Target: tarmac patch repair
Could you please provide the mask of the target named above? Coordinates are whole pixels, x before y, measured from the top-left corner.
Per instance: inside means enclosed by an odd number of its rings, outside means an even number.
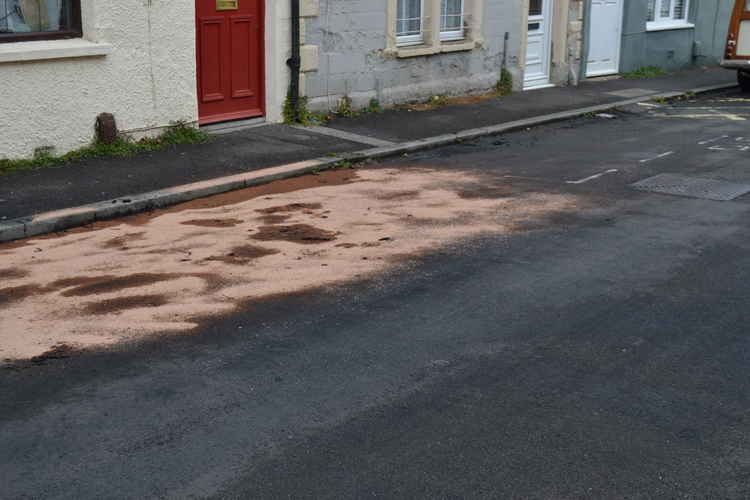
[[[45,237],[0,245],[0,277],[0,360],[40,359],[47,353],[76,351],[133,341],[164,333],[188,332],[213,316],[228,314],[254,299],[323,287],[367,277],[410,262],[410,258],[481,234],[521,231],[531,221],[543,221],[552,214],[579,209],[576,195],[514,191],[509,185],[488,186],[487,180],[459,170],[411,169],[347,169],[306,176],[195,201],[150,214],[139,215]],[[464,196],[473,190],[482,192],[483,196]]]

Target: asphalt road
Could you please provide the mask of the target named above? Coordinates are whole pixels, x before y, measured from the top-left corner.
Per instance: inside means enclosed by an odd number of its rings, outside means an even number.
[[[489,185],[508,183],[536,192],[576,194],[587,202],[577,211],[554,214],[513,233],[477,238],[421,256],[409,272],[388,273],[366,281],[266,300],[210,323],[191,335],[163,338],[119,349],[3,369],[0,384],[0,496],[7,498],[742,498],[750,497],[750,342],[748,334],[750,287],[750,195],[720,201],[634,190],[630,184],[665,173],[729,183],[730,188],[750,182],[749,101],[731,92],[673,105],[634,106],[607,117],[591,117],[431,151],[389,162],[384,167],[464,169],[486,176]]]

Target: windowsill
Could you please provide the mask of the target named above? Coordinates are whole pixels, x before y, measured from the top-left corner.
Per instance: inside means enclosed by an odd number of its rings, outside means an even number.
[[[660,23],[649,22],[647,25],[647,32],[658,31],[676,30],[683,29],[691,29],[695,27],[695,25],[691,23],[685,22],[674,22],[668,23],[666,22]]]
[[[81,38],[56,40],[0,43],[0,63],[5,63],[59,59],[89,57],[105,56],[111,52],[111,45],[106,43],[95,43]]]
[[[462,51],[469,51],[481,46],[481,40],[475,40],[466,39],[455,41],[443,41],[437,46],[430,45],[398,46],[387,51],[399,58],[406,58]]]

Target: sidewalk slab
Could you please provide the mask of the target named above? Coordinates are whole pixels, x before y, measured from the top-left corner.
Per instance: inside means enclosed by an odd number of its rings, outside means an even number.
[[[228,134],[215,136],[206,144],[176,146],[159,151],[126,157],[95,158],[55,168],[20,171],[0,176],[0,222],[41,213],[73,207],[220,177],[248,172],[334,154],[356,151],[371,146],[282,125],[267,125]]]
[[[411,112],[399,109],[333,121],[326,130],[278,125],[267,125],[215,136],[206,144],[177,146],[156,152],[120,158],[99,158],[54,168],[17,172],[0,177],[0,242],[66,229],[94,221],[122,216],[245,187],[304,174],[317,169],[328,168],[343,160],[356,161],[381,158],[438,147],[456,142],[511,131],[648,100],[652,95],[670,99],[688,91],[703,92],[735,86],[734,73],[718,68],[703,68],[651,79],[613,79],[585,82],[578,87],[552,88],[516,93],[510,96],[469,104],[453,105],[429,111]]]
[[[398,142],[411,141],[469,129],[486,127],[537,116],[597,105],[617,102],[625,99],[672,91],[683,92],[688,89],[715,85],[736,83],[736,73],[720,68],[688,70],[659,77],[643,79],[630,79],[622,78],[584,81],[579,86],[555,87],[515,93],[511,95],[470,104],[450,105],[427,111],[410,111],[406,109],[394,109],[375,114],[368,114],[350,118],[338,118],[328,123],[327,127],[383,140]]]

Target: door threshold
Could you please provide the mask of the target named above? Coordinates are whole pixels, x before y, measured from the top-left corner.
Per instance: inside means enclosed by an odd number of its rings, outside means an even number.
[[[618,72],[611,72],[607,73],[602,73],[596,74],[586,75],[585,80],[598,81],[607,81],[614,80],[622,78]]]
[[[255,118],[236,120],[228,122],[214,123],[200,126],[200,130],[216,135],[225,134],[262,126],[268,124],[263,116],[258,118]]]
[[[523,90],[525,91],[530,90],[534,90],[548,88],[555,87],[555,84],[549,83],[545,83],[541,84],[533,84],[528,86],[524,86]]]

